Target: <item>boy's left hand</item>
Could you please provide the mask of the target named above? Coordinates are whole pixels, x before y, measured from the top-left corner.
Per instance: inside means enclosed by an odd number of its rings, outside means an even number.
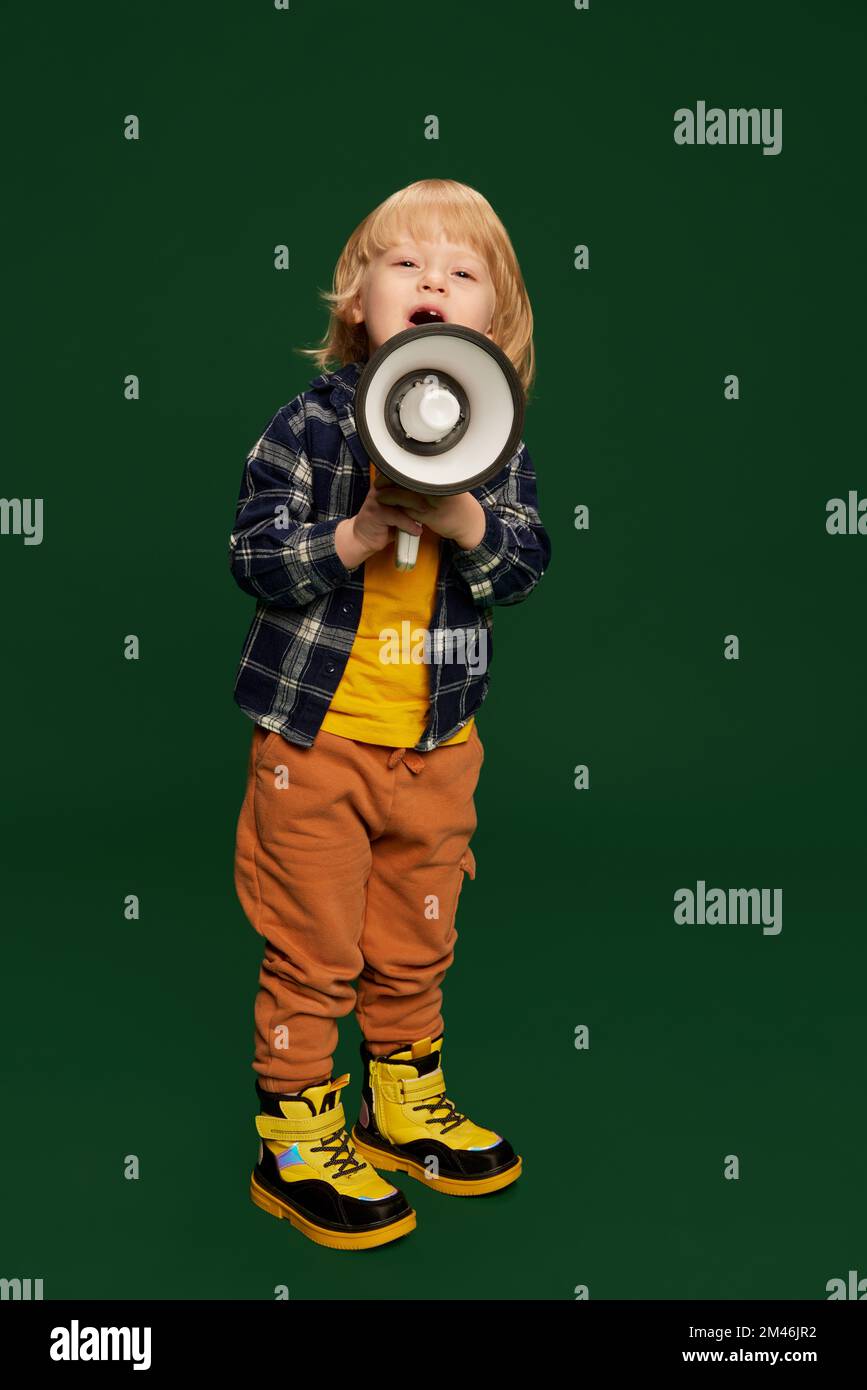
[[[453,539],[462,549],[472,549],[480,543],[486,528],[486,514],[480,503],[468,492],[446,496],[430,496],[414,492],[391,483],[378,473],[375,480],[378,500],[385,504],[399,506],[410,516],[442,537]]]

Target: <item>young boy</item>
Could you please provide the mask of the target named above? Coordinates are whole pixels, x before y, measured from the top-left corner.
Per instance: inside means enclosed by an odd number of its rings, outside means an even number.
[[[446,1193],[471,1196],[504,1187],[520,1176],[521,1160],[504,1137],[471,1121],[447,1099],[442,1064],[442,980],[454,957],[456,907],[465,876],[476,877],[470,840],[478,824],[473,797],[485,755],[474,718],[488,691],[493,605],[519,603],[531,593],[550,561],[551,545],[539,515],[533,466],[523,441],[498,476],[462,495],[425,499],[377,476],[356,434],[353,396],[363,365],[380,345],[431,311],[490,336],[514,363],[526,393],[533,376],[532,312],[514,252],[502,222],[481,194],[451,180],[423,180],[385,200],[353,233],[335,269],[331,325],[316,360],[342,362],[277,412],[246,460],[230,547],[232,574],[258,604],[241,657],[234,698],[255,724],[236,842],[235,884],[244,912],[266,943],[255,1007],[259,1158],[250,1181],[253,1201],[318,1243],[340,1249],[369,1249],[413,1230],[416,1216],[403,1194],[375,1171],[403,1171]],[[331,1079],[338,1020],[354,1009],[362,1032],[362,1096],[358,1123],[348,1135],[340,1094],[350,1074]],[[443,631],[466,630],[465,652],[482,652],[482,663],[462,658],[450,642],[448,660],[390,662],[383,655],[383,635],[408,621],[414,636],[429,632],[432,653],[443,653]],[[397,527],[420,536],[418,563],[408,572],[394,567],[394,536]]]

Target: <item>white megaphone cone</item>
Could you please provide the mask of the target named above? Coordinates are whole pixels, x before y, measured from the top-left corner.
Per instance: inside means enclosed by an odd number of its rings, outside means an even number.
[[[513,364],[490,339],[472,329],[453,323],[436,323],[406,330],[393,336],[375,352],[358,377],[355,408],[357,432],[371,461],[392,483],[420,494],[456,495],[487,481],[500,471],[519,446],[524,415],[524,393]],[[413,569],[418,555],[420,536],[397,529],[394,565],[401,570]]]

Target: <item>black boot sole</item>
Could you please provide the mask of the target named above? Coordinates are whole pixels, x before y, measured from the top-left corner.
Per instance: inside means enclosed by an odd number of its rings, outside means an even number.
[[[284,1197],[279,1198],[269,1190],[260,1185],[254,1171],[250,1181],[250,1196],[255,1205],[279,1219],[288,1219],[293,1226],[315,1243],[331,1248],[345,1250],[360,1250],[379,1246],[395,1240],[411,1232],[416,1226],[416,1212],[412,1210],[395,1220],[376,1227],[348,1228],[343,1229],[323,1226],[299,1211]]]
[[[426,1186],[450,1195],[472,1196],[481,1195],[502,1189],[518,1179],[522,1172],[522,1160],[519,1154],[508,1167],[476,1178],[447,1175],[431,1177],[427,1168],[408,1156],[398,1147],[390,1144],[379,1136],[375,1139],[361,1131],[356,1123],[352,1128],[351,1136],[360,1156],[366,1159],[376,1170],[401,1171],[423,1182]]]

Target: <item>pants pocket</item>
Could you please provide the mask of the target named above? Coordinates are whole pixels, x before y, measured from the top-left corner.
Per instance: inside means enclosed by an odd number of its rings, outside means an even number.
[[[473,723],[472,738],[475,740],[477,752],[479,756],[479,767],[480,770],[485,758],[485,749],[479,734],[477,724]]]
[[[257,770],[262,766],[273,744],[274,740],[280,737],[276,731],[264,729],[261,725],[256,725],[254,732],[254,744],[253,751],[254,765]]]
[[[476,862],[475,857],[471,848],[467,847],[460,861],[460,867],[464,872],[469,874],[470,878],[474,880],[476,876]]]

